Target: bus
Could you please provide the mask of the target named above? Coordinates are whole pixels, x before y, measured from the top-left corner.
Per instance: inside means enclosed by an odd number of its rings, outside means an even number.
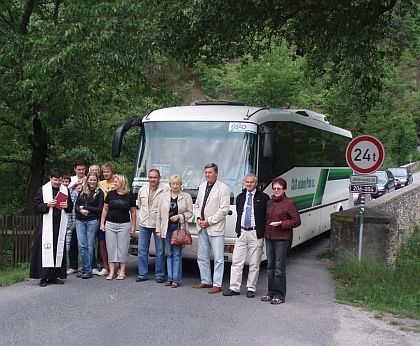
[[[218,178],[230,187],[231,195],[231,208],[226,219],[224,260],[231,261],[236,235],[235,229],[236,217],[235,199],[244,187],[243,181],[245,174],[251,172],[258,176],[258,188],[272,196],[271,182],[275,177],[282,176],[288,183],[287,196],[295,201],[301,216],[302,224],[294,230],[292,246],[295,246],[330,229],[330,214],[348,207],[349,189],[349,177],[353,172],[347,165],[345,157],[346,148],[352,137],[349,131],[330,125],[325,116],[312,111],[300,109],[280,109],[253,107],[232,103],[219,103],[197,102],[192,105],[166,108],[155,110],[142,118],[131,119],[119,125],[115,132],[113,144],[113,156],[119,158],[124,134],[131,128],[137,125],[141,128],[132,189],[136,193],[142,185],[148,183],[148,171],[152,168],[157,168],[161,173],[161,182],[167,185],[170,175],[181,175],[183,182],[183,191],[190,193],[194,202],[200,184],[204,181],[204,165],[213,161],[219,168]],[[197,233],[194,217],[189,222],[189,229],[193,238],[193,245],[183,248],[183,258],[197,258]],[[137,256],[137,233],[130,239],[130,253]],[[154,249],[152,245],[150,254],[154,256]]]

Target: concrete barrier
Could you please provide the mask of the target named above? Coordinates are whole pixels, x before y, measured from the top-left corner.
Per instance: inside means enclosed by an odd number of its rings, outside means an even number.
[[[381,262],[384,262],[392,266],[395,265],[396,254],[400,246],[408,236],[420,222],[420,183],[416,182],[408,186],[374,200],[368,203],[365,208],[365,212],[362,247],[362,256],[371,258]],[[347,251],[353,252],[356,256],[358,252],[360,221],[359,207],[355,207],[350,209],[331,214],[331,250],[337,259],[341,259]]]

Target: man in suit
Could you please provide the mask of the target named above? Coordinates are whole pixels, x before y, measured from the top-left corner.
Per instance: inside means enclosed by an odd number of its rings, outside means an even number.
[[[264,236],[266,221],[266,210],[267,202],[270,198],[268,195],[256,189],[258,181],[254,173],[248,173],[244,179],[245,189],[236,197],[236,208],[237,214],[236,231],[238,238],[236,242],[232,258],[230,285],[229,290],[223,292],[223,296],[230,296],[239,295],[242,279],[243,267],[248,253],[250,260],[249,265],[249,270],[247,282],[247,298],[254,298],[259,274],[259,269],[263,251]]]
[[[195,288],[209,288],[208,293],[213,294],[221,292],[221,287],[223,278],[224,264],[224,232],[226,221],[226,216],[230,209],[230,191],[227,185],[217,180],[218,174],[218,166],[214,163],[206,164],[204,173],[206,181],[200,185],[194,209],[194,214],[196,218],[196,224],[198,232],[198,247],[197,260],[200,272],[201,283],[192,286]],[[213,252],[214,262],[214,272],[212,281],[210,262],[210,248]]]

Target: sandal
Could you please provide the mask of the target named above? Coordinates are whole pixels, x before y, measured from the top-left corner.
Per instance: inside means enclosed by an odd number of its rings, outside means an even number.
[[[117,280],[125,280],[126,276],[124,275],[118,275],[116,279]]]
[[[283,299],[277,298],[273,298],[270,303],[276,305],[284,303],[286,301]]]
[[[107,279],[109,281],[114,279],[114,276],[113,275],[109,275],[106,277],[106,281]]]
[[[171,288],[175,288],[179,287],[179,284],[174,282],[173,282],[171,286]]]
[[[172,285],[172,281],[167,281],[162,285],[167,286],[171,286]]]
[[[265,295],[261,297],[261,301],[268,302],[272,301],[273,297],[269,295]]]

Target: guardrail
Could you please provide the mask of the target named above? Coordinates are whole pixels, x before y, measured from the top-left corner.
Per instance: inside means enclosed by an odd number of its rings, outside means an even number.
[[[15,266],[19,264],[29,262],[35,229],[40,222],[40,216],[36,215],[28,216],[4,215],[0,215],[0,268]]]

